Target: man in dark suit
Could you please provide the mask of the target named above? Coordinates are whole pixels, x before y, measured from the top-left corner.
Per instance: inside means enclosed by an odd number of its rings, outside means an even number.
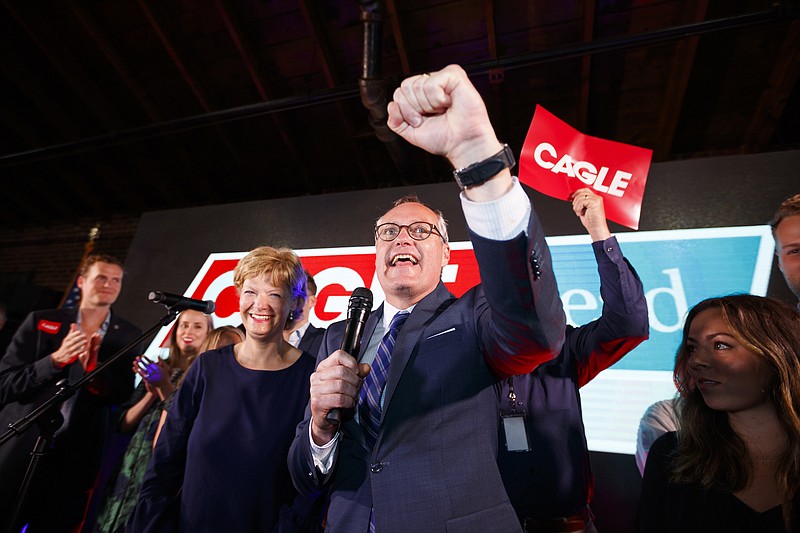
[[[593,514],[589,506],[593,491],[593,478],[582,413],[580,388],[631,351],[649,336],[648,311],[642,283],[635,270],[623,256],[619,244],[608,228],[602,197],[587,187],[573,192],[572,208],[590,235],[600,280],[600,292],[603,304],[600,318],[578,327],[567,326],[565,344],[557,358],[539,366],[532,373],[508,378],[504,383],[501,396],[500,471],[510,499],[526,531],[545,533],[568,532],[595,533]]]
[[[509,150],[497,140],[481,97],[461,67],[451,65],[441,71],[405,79],[389,106],[389,126],[409,142],[448,159],[463,190],[461,201],[483,282],[458,299],[450,294],[439,279],[450,254],[444,217],[413,198],[403,198],[378,220],[375,230],[377,277],[386,300],[367,320],[358,360],[340,350],[344,321],[328,327],[316,370],[311,379],[311,395],[306,420],[300,424],[288,458],[295,486],[306,495],[329,489],[326,532],[420,532],[520,531],[520,525],[504,489],[496,463],[500,379],[529,371],[558,354],[564,338],[565,319],[542,228],[525,192],[509,170],[515,164]],[[394,331],[394,316],[410,312],[396,335],[382,338],[385,331]],[[384,388],[375,391],[371,385],[384,367],[389,369]],[[340,414],[340,423],[327,419],[332,411]],[[391,351],[389,363],[381,354]]]
[[[316,295],[317,291],[317,287],[313,277],[306,270],[307,284],[307,297],[306,302],[303,308],[303,315],[302,319],[296,322],[293,329],[284,332],[284,337],[287,342],[300,349],[307,352],[316,357],[322,342],[322,339],[325,332],[325,328],[318,328],[309,322],[311,311],[316,304],[317,299]]]
[[[28,522],[28,532],[75,532],[80,530],[101,464],[111,408],[127,399],[133,391],[134,379],[131,364],[134,355],[140,353],[141,346],[136,345],[125,356],[99,374],[59,406],[53,417],[43,416],[35,426],[0,446],[0,524],[3,532],[8,530],[32,451],[44,421],[55,418],[49,447],[37,467],[29,489],[25,492],[24,506],[12,531],[18,531]],[[58,390],[57,383],[64,378],[73,383],[141,336],[141,330],[112,312],[111,307],[118,297],[122,286],[123,267],[119,259],[106,255],[89,255],[83,265],[77,281],[81,294],[79,308],[42,310],[30,313],[16,332],[0,363],[0,426],[5,430],[10,423],[16,422],[52,397]]]

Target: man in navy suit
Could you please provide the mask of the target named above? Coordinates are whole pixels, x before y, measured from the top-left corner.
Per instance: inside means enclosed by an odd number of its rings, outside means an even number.
[[[317,299],[316,295],[317,291],[317,287],[313,276],[306,270],[307,284],[307,298],[303,308],[303,315],[302,319],[296,322],[293,329],[284,332],[284,338],[292,345],[316,357],[322,342],[322,339],[325,332],[325,328],[318,328],[309,322],[311,310],[314,309]]]
[[[140,329],[111,311],[111,307],[118,297],[122,286],[123,264],[113,256],[93,254],[85,260],[77,280],[81,293],[79,307],[75,309],[51,309],[31,312],[17,330],[5,354],[0,360],[0,427],[5,431],[8,425],[17,421],[54,396],[58,389],[57,383],[64,378],[73,383],[137,339],[142,334]],[[36,469],[32,484],[25,495],[25,505],[13,531],[18,531],[27,521],[30,532],[43,531],[55,533],[80,531],[99,472],[112,407],[128,399],[134,389],[134,377],[131,367],[133,356],[140,353],[141,346],[136,345],[123,357],[105,369],[59,406],[59,413],[63,420],[60,427],[56,424],[49,447]],[[3,532],[7,531],[37,437],[42,433],[38,424],[0,447],[0,526]],[[42,416],[40,423],[52,417]]]
[[[431,532],[521,531],[520,525],[504,489],[496,462],[500,380],[529,371],[558,354],[564,340],[565,320],[543,231],[529,199],[509,170],[515,165],[509,149],[497,140],[482,99],[461,67],[451,65],[441,71],[405,79],[389,105],[389,127],[412,144],[447,158],[462,189],[461,201],[483,282],[456,299],[439,279],[450,254],[444,216],[412,198],[403,198],[376,222],[376,276],[386,297],[384,303],[369,316],[358,355],[340,351],[345,322],[332,323],[326,333],[315,373],[311,376],[311,395],[306,420],[300,424],[288,458],[295,486],[307,495],[329,490],[326,532]],[[363,415],[355,415],[362,383],[376,356],[377,348],[395,313],[410,312],[394,343],[385,387],[379,392],[381,408],[375,444],[362,429]],[[340,423],[327,419],[332,410],[341,414]]]

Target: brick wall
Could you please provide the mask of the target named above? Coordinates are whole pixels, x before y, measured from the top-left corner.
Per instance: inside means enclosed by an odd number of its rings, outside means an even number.
[[[137,228],[139,217],[121,216],[102,221],[98,224],[96,220],[87,220],[72,224],[21,229],[0,229],[0,299],[4,296],[1,290],[10,286],[28,285],[61,294],[68,289],[85,250],[90,230],[96,225],[100,227],[99,236],[94,242],[94,252],[115,255],[124,262]]]

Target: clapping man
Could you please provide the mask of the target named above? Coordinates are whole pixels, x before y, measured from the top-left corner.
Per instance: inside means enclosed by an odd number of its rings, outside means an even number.
[[[84,261],[77,282],[81,295],[79,308],[42,310],[30,313],[18,329],[0,362],[0,427],[4,428],[22,418],[55,395],[62,378],[73,383],[141,336],[141,330],[112,311],[122,286],[123,265],[116,257],[94,254]],[[105,369],[59,406],[61,422],[37,467],[29,489],[25,492],[24,507],[13,527],[16,533],[28,522],[28,531],[53,533],[80,531],[101,465],[111,408],[127,399],[133,391],[134,377],[130,369],[133,356],[140,353],[141,346],[133,346],[130,353]],[[0,523],[4,532],[9,529],[32,450],[41,431],[35,424],[29,430],[0,446]]]

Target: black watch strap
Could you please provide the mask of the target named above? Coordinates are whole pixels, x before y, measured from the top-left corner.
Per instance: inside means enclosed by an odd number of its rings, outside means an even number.
[[[461,169],[454,170],[453,174],[457,183],[463,189],[482,184],[506,168],[513,168],[516,163],[513,153],[508,145],[504,144],[502,150],[496,154],[488,158]]]

